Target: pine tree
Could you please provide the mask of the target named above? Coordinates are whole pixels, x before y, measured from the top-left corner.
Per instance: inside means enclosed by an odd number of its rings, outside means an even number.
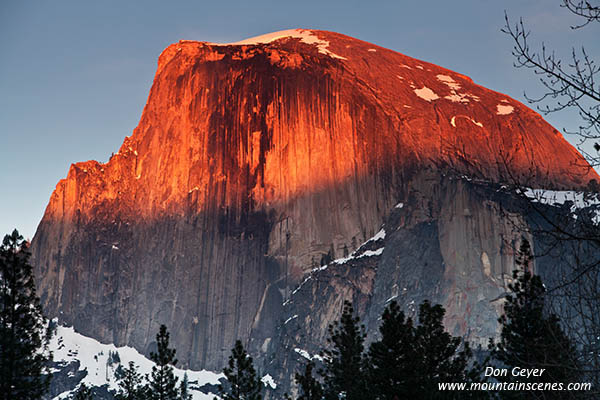
[[[576,351],[570,339],[563,331],[558,316],[547,313],[545,301],[546,290],[540,277],[531,273],[533,258],[529,242],[523,238],[517,258],[518,268],[513,271],[513,283],[509,285],[510,295],[505,299],[504,314],[498,319],[502,326],[500,339],[497,344],[489,343],[493,358],[507,368],[541,368],[545,370],[542,376],[529,378],[528,382],[552,382],[561,383],[577,382],[579,366],[575,357]],[[575,392],[566,393],[560,391],[528,392],[502,391],[500,397],[508,399],[523,399],[528,398],[559,399],[575,397]],[[509,375],[498,380],[509,382],[519,381],[523,383],[526,379],[522,377],[513,377]]]
[[[475,397],[481,397],[482,393],[445,392],[439,390],[438,383],[445,382],[469,382],[474,374],[468,369],[472,354],[468,342],[463,342],[462,338],[452,336],[444,330],[443,321],[445,310],[440,304],[432,306],[428,301],[424,301],[419,308],[419,323],[415,330],[415,347],[418,363],[414,370],[419,371],[413,375],[416,392],[420,398],[437,399],[459,399]]]
[[[89,387],[84,383],[82,383],[76,392],[74,398],[73,396],[73,400],[93,400],[94,396],[93,395],[92,389]]]
[[[364,326],[359,325],[359,319],[353,316],[354,312],[352,304],[345,300],[341,320],[328,326],[329,337],[327,341],[331,347],[323,351],[324,359],[324,369],[320,371],[323,378],[325,399],[337,399],[341,396],[348,400],[368,399],[363,364],[363,356],[365,333]]]
[[[133,361],[130,361],[127,368],[123,370],[121,375],[118,378],[119,391],[115,396],[116,400],[141,400],[145,399],[144,387],[142,385],[142,376],[138,372],[138,368]]]
[[[233,349],[228,363],[228,367],[224,368],[223,372],[227,380],[227,385],[219,385],[218,391],[223,400],[262,400],[262,384],[255,371],[252,358],[246,352],[240,340],[237,340]]]
[[[32,267],[29,263],[30,255],[27,244],[15,229],[11,235],[6,235],[0,248],[0,400],[23,399],[40,399],[48,390],[50,378],[48,363],[53,358],[48,349],[48,344],[52,334],[52,330],[43,314],[39,299],[36,294]]]
[[[445,332],[443,325],[444,308],[440,305],[432,306],[427,300],[419,306],[419,323],[416,327],[411,318],[407,318],[394,300],[386,308],[382,315],[382,324],[380,328],[381,339],[370,344],[367,360],[367,368],[371,398],[388,400],[410,398],[445,399],[480,397],[481,393],[441,392],[438,388],[438,382],[468,382],[473,380],[476,371],[469,368],[471,352],[467,343],[462,343],[461,339]]]
[[[303,374],[295,373],[295,380],[299,387],[299,395],[297,400],[321,400],[323,397],[323,389],[321,383],[313,377],[314,362],[310,361],[305,365],[305,369]]]
[[[185,373],[179,389],[180,394],[179,395],[180,400],[192,400],[192,395],[189,391],[189,384],[188,377],[187,373]]]
[[[372,343],[369,348],[368,357],[369,361],[368,376],[371,389],[375,399],[393,399],[395,395],[399,398],[408,398],[414,388],[410,385],[414,371],[414,365],[416,353],[414,349],[415,338],[412,318],[407,318],[394,300],[384,311],[382,315],[382,324],[379,329],[381,336],[380,340]]]
[[[177,386],[178,379],[173,372],[173,367],[178,362],[175,358],[175,349],[169,348],[169,334],[165,325],[161,325],[159,332],[156,337],[157,343],[157,353],[151,351],[150,358],[156,365],[152,367],[152,372],[147,387],[147,395],[150,400],[176,400],[178,395]]]

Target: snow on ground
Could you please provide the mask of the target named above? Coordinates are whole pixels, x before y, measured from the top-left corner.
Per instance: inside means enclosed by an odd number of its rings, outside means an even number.
[[[415,94],[419,97],[427,101],[431,102],[431,101],[439,99],[439,96],[429,88],[425,86],[423,88],[419,89],[414,89]]]
[[[311,30],[299,29],[291,29],[289,30],[285,30],[279,31],[242,40],[237,42],[220,44],[218,43],[209,43],[212,45],[217,45],[221,46],[228,45],[243,45],[264,44],[273,42],[280,39],[289,37],[301,39],[302,42],[307,44],[316,45],[320,53],[325,54],[333,58],[345,60],[347,59],[328,50],[329,42],[318,38]]]
[[[514,109],[515,108],[511,106],[506,104],[498,104],[497,107],[497,115],[507,115],[512,113]]]
[[[80,361],[79,371],[87,370],[87,374],[81,382],[91,386],[98,386],[108,385],[108,390],[115,390],[119,388],[115,376],[115,372],[119,366],[119,362],[114,362],[115,358],[120,359],[120,365],[124,368],[128,367],[128,362],[133,361],[139,367],[138,371],[143,375],[151,373],[153,362],[131,347],[117,347],[112,344],[103,344],[93,339],[77,333],[72,327],[58,326],[55,334],[50,344],[50,349],[54,355],[54,361],[66,365],[71,362]],[[186,372],[187,374],[194,400],[213,399],[214,394],[206,394],[194,389],[205,384],[219,384],[219,378],[225,378],[223,374],[204,370],[199,371],[175,369],[174,373],[181,380]],[[62,393],[54,398],[54,400],[67,398],[74,393],[68,391]],[[118,358],[114,355],[118,353]]]

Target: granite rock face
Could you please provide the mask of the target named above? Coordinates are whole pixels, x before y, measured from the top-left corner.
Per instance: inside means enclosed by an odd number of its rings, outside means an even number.
[[[160,324],[168,324],[182,367],[221,370],[236,338],[245,340],[266,365],[283,342],[276,338],[294,290],[322,260],[348,255],[377,233],[384,221],[398,217],[397,231],[388,234],[384,253],[360,259],[364,266],[325,276],[299,313],[320,310],[308,327],[315,338],[339,311],[342,299],[351,294],[340,282],[350,281],[367,318],[375,318],[384,298],[417,288],[419,295],[439,299],[448,309],[447,324],[452,331],[483,338],[496,328],[482,320],[497,306],[488,302],[501,291],[503,275],[513,267],[512,250],[505,246],[511,222],[468,185],[448,176],[476,176],[490,182],[501,182],[509,176],[526,177],[531,185],[573,189],[598,178],[575,149],[539,115],[513,99],[480,86],[461,74],[333,32],[293,30],[228,45],[183,41],[169,46],[159,58],[157,73],[138,127],[106,164],[90,161],[73,164],[66,178],[58,182],[32,243],[38,287],[46,312],[88,336],[148,352]],[[326,309],[314,308],[318,299],[327,299]],[[407,208],[394,208],[403,201]]]
[[[307,358],[319,359],[319,354],[326,342],[328,324],[340,317],[344,300],[352,301],[367,331],[367,342],[377,338],[383,310],[393,300],[397,301],[409,316],[415,318],[418,307],[424,300],[442,304],[446,307],[445,327],[453,335],[466,337],[475,347],[480,344],[485,348],[489,339],[499,333],[498,318],[501,314],[503,296],[507,291],[515,265],[515,250],[520,244],[522,233],[514,227],[529,222],[517,211],[525,208],[514,205],[515,196],[498,190],[499,185],[477,184],[461,178],[445,178],[420,176],[408,194],[406,201],[391,210],[378,233],[347,257],[335,260],[327,265],[316,267],[293,292],[285,304],[271,349],[273,354],[265,353],[265,366],[288,391],[295,373]],[[535,238],[529,238],[535,245]]]

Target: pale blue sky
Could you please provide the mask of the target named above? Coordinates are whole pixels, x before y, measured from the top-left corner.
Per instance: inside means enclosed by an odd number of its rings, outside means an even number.
[[[478,83],[523,101],[523,89],[532,94],[539,93],[539,86],[531,73],[512,68],[511,43],[508,37],[500,33],[505,8],[514,19],[522,15],[534,34],[533,39],[540,39],[567,55],[571,45],[586,43],[592,55],[600,56],[600,31],[597,24],[580,31],[571,32],[567,26],[574,21],[567,12],[560,8],[558,0],[396,1],[243,1],[98,1],[3,0],[0,8],[0,235],[18,228],[25,237],[33,237],[51,193],[59,179],[65,177],[71,163],[91,159],[105,162],[137,125],[151,85],[158,55],[168,45],[181,39],[229,42],[278,30],[294,28],[312,28],[336,31],[428,61],[470,76]],[[559,129],[578,126],[573,116],[557,114],[546,119]]]

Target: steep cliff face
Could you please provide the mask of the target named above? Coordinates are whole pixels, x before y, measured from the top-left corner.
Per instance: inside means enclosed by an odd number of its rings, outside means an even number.
[[[514,227],[526,223],[527,218],[519,213],[525,207],[510,205],[515,201],[515,197],[498,189],[500,185],[476,184],[467,179],[443,177],[434,173],[423,173],[410,183],[405,201],[392,209],[377,233],[352,254],[335,260],[327,265],[315,268],[293,292],[284,307],[273,343],[265,353],[265,366],[284,388],[289,388],[294,372],[300,369],[298,363],[307,358],[317,358],[326,342],[328,324],[338,319],[345,299],[352,301],[368,331],[367,341],[377,337],[382,311],[393,300],[397,301],[409,315],[415,317],[418,306],[425,300],[442,304],[446,307],[445,326],[454,335],[466,337],[475,347],[480,344],[485,348],[490,337],[496,337],[499,327],[497,321],[502,309],[502,300],[516,265],[514,249],[518,247],[522,234]]]
[[[261,348],[268,348],[284,303],[292,289],[325,254],[351,252],[375,233],[397,203],[406,200],[412,184],[421,186],[423,192],[438,190],[438,215],[452,215],[431,227],[441,239],[439,249],[432,249],[460,278],[439,272],[448,293],[463,293],[448,299],[449,317],[471,326],[477,319],[464,322],[464,296],[489,296],[494,293],[467,288],[473,266],[481,262],[489,280],[506,267],[495,234],[504,225],[496,214],[480,212],[475,219],[465,211],[477,208],[460,187],[430,186],[418,171],[475,175],[497,182],[510,175],[526,177],[532,186],[577,187],[597,176],[559,133],[534,112],[510,98],[477,85],[463,75],[339,34],[321,31],[292,30],[227,45],[185,41],[169,46],[160,57],[156,77],[138,127],[107,164],[90,161],[71,165],[67,178],[58,182],[32,244],[39,289],[46,311],[91,337],[148,351],[160,323],[167,323],[184,366],[221,369],[234,339],[254,337]],[[489,230],[478,251],[466,252],[474,228]],[[390,264],[397,279],[418,279]],[[428,208],[414,207],[414,214],[428,213]],[[369,285],[376,297],[381,282]]]

